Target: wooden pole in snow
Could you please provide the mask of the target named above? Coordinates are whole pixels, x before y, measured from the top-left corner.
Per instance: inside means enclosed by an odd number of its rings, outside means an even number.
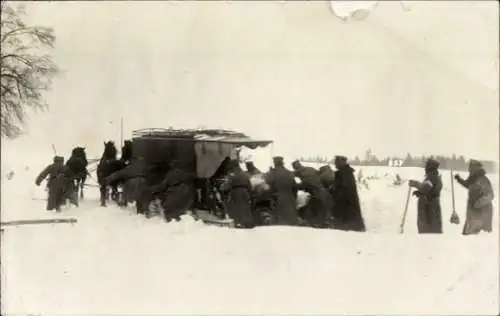
[[[123,146],[124,145],[123,140],[123,125],[124,127],[123,121],[123,117],[121,117],[120,122],[120,146]]]
[[[454,182],[453,172],[453,168],[451,168],[450,171],[451,188],[452,198],[452,209],[454,215],[456,213],[455,202]]]
[[[406,202],[403,215],[400,226],[400,234],[403,234],[404,232],[404,228],[406,220],[406,217],[409,205],[409,202],[411,194],[411,189],[412,189],[409,185],[408,189]]]
[[[457,213],[456,214],[455,199],[454,184],[453,167],[451,167],[450,170],[450,174],[452,202],[452,214],[450,218],[450,223],[458,225],[460,223],[460,219]]]

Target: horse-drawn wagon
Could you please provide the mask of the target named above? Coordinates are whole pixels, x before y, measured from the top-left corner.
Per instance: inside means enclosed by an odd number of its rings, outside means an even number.
[[[233,159],[239,159],[239,153],[242,147],[254,149],[272,144],[271,140],[255,140],[244,134],[234,131],[210,129],[190,129],[186,130],[170,129],[142,129],[133,131],[132,146],[132,157],[142,157],[152,169],[153,178],[151,184],[160,183],[167,172],[171,161],[176,160],[182,169],[194,175],[196,179],[195,184],[196,193],[193,207],[202,210],[206,210],[217,214],[223,211],[223,205],[218,188],[225,175],[227,162]]]

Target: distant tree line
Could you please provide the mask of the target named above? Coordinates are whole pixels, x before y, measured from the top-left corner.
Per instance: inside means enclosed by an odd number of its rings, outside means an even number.
[[[423,167],[427,158],[432,158],[440,162],[440,169],[453,169],[459,171],[467,171],[469,159],[462,155],[459,156],[455,154],[451,156],[433,155],[428,156],[420,155],[421,156],[416,155],[414,156],[409,153],[404,158],[395,156],[382,158],[375,156],[369,148],[365,153],[365,157],[361,158],[358,156],[349,159],[351,165],[364,166],[389,166],[412,167]],[[314,157],[308,157],[300,158],[301,161],[319,163],[333,163],[335,159],[323,156],[318,156]],[[476,159],[482,163],[487,172],[496,172],[497,168],[497,163],[494,161]]]

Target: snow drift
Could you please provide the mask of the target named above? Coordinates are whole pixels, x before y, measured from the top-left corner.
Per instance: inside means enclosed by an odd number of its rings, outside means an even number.
[[[99,208],[96,188],[87,188],[86,199],[79,208],[70,208],[59,214],[44,211],[44,201],[32,199],[45,197],[44,188],[34,186],[34,177],[46,161],[35,155],[22,155],[10,160],[8,154],[2,160],[2,220],[59,217],[77,217],[78,223],[74,225],[61,224],[19,227],[5,227],[2,233],[2,311],[7,314],[229,314],[492,314],[498,314],[498,214],[494,215],[495,233],[461,237],[461,226],[451,225],[448,221],[451,211],[450,177],[448,171],[443,171],[444,190],[442,199],[444,234],[439,236],[417,236],[416,231],[416,202],[411,201],[404,235],[399,235],[399,226],[407,192],[407,184],[393,185],[396,173],[404,180],[422,178],[423,170],[418,168],[356,167],[356,172],[362,171],[365,180],[358,187],[368,233],[360,233],[285,227],[263,227],[242,231],[203,225],[186,215],[181,222],[166,224],[158,218],[146,219],[133,213],[133,209],[124,210],[114,206]],[[466,197],[465,190],[456,185],[456,206],[463,225]],[[489,175],[497,189],[498,175]],[[9,179],[6,174],[14,170],[14,176]],[[261,162],[257,167],[264,169]]]

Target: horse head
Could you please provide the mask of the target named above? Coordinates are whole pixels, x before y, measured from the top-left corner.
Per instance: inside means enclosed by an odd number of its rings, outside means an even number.
[[[116,159],[117,151],[117,149],[113,141],[107,141],[109,142],[104,142],[104,147],[103,158],[108,159]]]
[[[122,148],[121,157],[122,160],[125,161],[130,161],[132,158],[132,141],[128,140],[125,140],[124,145]]]
[[[77,151],[78,155],[85,163],[87,166],[88,162],[86,152],[86,148],[84,147],[77,147]]]

